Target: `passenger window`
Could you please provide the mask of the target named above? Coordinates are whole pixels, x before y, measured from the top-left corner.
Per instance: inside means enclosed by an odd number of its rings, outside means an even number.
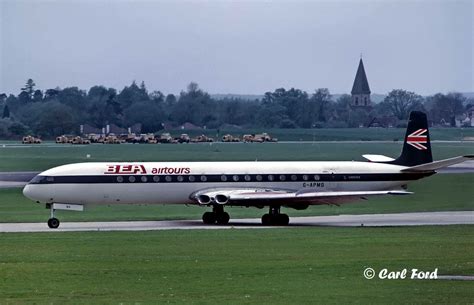
[[[221,175],[221,181],[225,182],[226,180],[227,182],[227,176],[225,175]]]
[[[257,175],[256,178],[257,181],[262,181],[262,176],[261,175]]]
[[[203,175],[203,176],[200,177],[200,179],[202,182],[206,182],[207,181],[207,177]]]
[[[165,176],[165,180],[168,182],[171,182],[172,181],[172,177],[170,176]]]
[[[239,176],[238,175],[234,175],[233,178],[234,181],[239,181]]]
[[[268,179],[269,181],[273,181],[274,180],[274,176],[272,175],[268,175]]]
[[[280,175],[279,177],[280,181],[285,181],[286,180],[286,176],[284,175]]]
[[[295,175],[291,175],[291,179],[292,181],[296,181],[297,180],[297,176]]]
[[[182,182],[184,180],[183,177],[184,176],[178,176],[177,179],[178,182]]]
[[[159,182],[160,181],[160,177],[158,176],[154,176],[153,179],[154,182]]]
[[[116,182],[122,183],[124,180],[122,176],[117,176],[116,180],[118,181]]]
[[[307,181],[308,179],[308,175],[303,175],[302,177],[304,181]]]
[[[129,180],[128,178],[129,182],[131,182],[132,183],[136,181],[134,180],[136,180],[134,176],[129,176]]]
[[[245,181],[250,181],[251,179],[252,178],[248,175],[245,175],[244,177]]]
[[[189,176],[188,179],[190,182],[194,182],[195,181],[195,177],[193,176]]]

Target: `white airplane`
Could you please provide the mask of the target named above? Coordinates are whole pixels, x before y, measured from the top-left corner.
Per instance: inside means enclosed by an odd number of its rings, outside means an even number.
[[[435,170],[470,159],[474,159],[474,156],[462,156],[433,162],[426,114],[419,112],[411,112],[402,152],[399,158],[395,159],[379,155],[363,155],[369,162],[344,161],[334,162],[175,162],[82,163],[59,166],[40,173],[25,186],[23,193],[28,198],[46,206],[51,212],[51,217],[48,221],[49,228],[57,228],[60,223],[54,215],[55,210],[70,210],[83,211],[85,205],[96,204],[193,204],[212,208],[212,212],[204,212],[202,219],[205,224],[228,224],[230,216],[224,210],[225,206],[269,207],[269,213],[262,216],[262,225],[288,225],[289,217],[285,214],[280,213],[280,206],[302,210],[311,205],[333,204],[337,205],[378,195],[404,195],[412,193],[406,191],[408,182],[436,174]]]

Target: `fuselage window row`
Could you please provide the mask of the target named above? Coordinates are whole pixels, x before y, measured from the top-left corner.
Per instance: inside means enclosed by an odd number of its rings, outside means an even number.
[[[243,181],[250,182],[255,181],[259,182],[263,181],[263,175],[250,175],[246,174],[248,175],[243,175]],[[173,177],[177,177],[174,182],[185,182],[185,176],[178,175],[180,176],[164,176],[164,181],[169,182],[173,182]],[[128,176],[128,182],[133,183],[137,181],[137,178],[134,176]],[[205,182],[208,180],[208,176],[202,174],[199,178],[201,182]],[[220,182],[227,182],[229,178],[225,175],[220,175]],[[147,184],[148,180],[147,176],[140,176],[140,181]],[[232,180],[236,182],[240,181],[241,176],[237,175],[233,175]],[[159,182],[163,180],[158,176],[153,176],[152,178],[153,182]],[[195,176],[189,175],[191,176],[187,176],[187,181],[192,182],[196,180]],[[124,182],[124,176],[117,176],[116,181],[120,183]],[[287,176],[282,174],[277,177],[281,181],[286,181]],[[274,175],[267,175],[267,181],[274,181],[275,179]],[[305,181],[309,180],[309,175],[302,175],[301,179]],[[297,181],[298,179],[297,175],[291,175],[290,178],[293,181]],[[53,177],[48,177],[47,182],[53,182]],[[319,176],[317,179],[315,178],[314,180],[319,180]]]
[[[227,175],[223,174],[211,175],[137,175],[97,176],[37,176],[30,181],[30,184],[57,184],[80,183],[176,183],[208,183],[251,182],[292,182],[321,181],[332,182],[355,181],[396,181],[415,180],[432,174],[430,173],[375,173],[362,175],[358,174],[285,174],[239,174]]]

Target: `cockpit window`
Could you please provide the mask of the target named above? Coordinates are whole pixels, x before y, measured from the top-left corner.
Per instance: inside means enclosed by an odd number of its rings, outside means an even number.
[[[36,176],[28,183],[33,184],[38,184],[46,182],[47,178],[48,178],[50,177],[38,175]]]

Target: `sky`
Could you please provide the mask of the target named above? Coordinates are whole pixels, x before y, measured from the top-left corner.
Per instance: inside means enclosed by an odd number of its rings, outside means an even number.
[[[18,94],[28,78],[32,78],[39,89],[74,86],[87,90],[96,84],[121,89],[134,81],[144,81],[149,91],[159,90],[165,93],[179,93],[192,81],[197,82],[202,89],[210,93],[259,94],[279,88],[298,88],[311,93],[317,88],[328,88],[333,93],[350,93],[361,53],[372,93],[384,94],[395,88],[401,88],[425,95],[449,91],[474,92],[474,5],[472,0],[364,1],[357,0],[321,1],[179,1],[35,0],[0,0],[0,92]]]

